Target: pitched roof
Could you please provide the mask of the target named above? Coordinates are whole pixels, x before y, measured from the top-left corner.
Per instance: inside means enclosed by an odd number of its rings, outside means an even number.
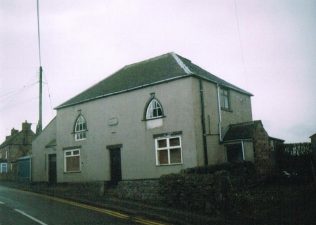
[[[316,133],[312,135],[309,137],[312,138],[316,136]]]
[[[168,53],[163,55],[140,62],[126,66],[116,72],[110,76],[91,87],[74,97],[60,105],[55,109],[59,109],[74,105],[104,97],[129,91],[165,82],[186,77],[193,76],[201,78],[228,88],[230,88],[247,95],[252,96],[252,94],[219,78],[196,65],[187,59],[174,53]]]
[[[31,130],[23,130],[21,131],[20,131],[11,136],[8,137],[0,146],[0,148],[3,148],[9,145],[29,145],[32,143],[26,143],[25,136],[31,136],[32,139],[35,135],[35,133]]]
[[[225,142],[229,141],[238,140],[251,139],[253,136],[254,131],[255,127],[255,121],[251,121],[249,122],[234,124],[229,125],[229,127],[225,135],[224,136],[223,141]]]

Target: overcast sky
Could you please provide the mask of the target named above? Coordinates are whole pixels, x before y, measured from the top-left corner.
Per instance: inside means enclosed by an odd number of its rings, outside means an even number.
[[[52,109],[126,65],[173,51],[223,79],[236,85],[254,94],[252,101],[253,119],[262,120],[265,128],[270,135],[291,142],[310,141],[309,136],[316,132],[316,0],[176,0],[123,0],[62,0],[46,1],[40,0],[40,15],[42,62],[44,73],[44,107],[43,122],[45,127],[57,112]],[[12,128],[21,129],[21,123],[26,120],[33,123],[32,127],[34,131],[38,120],[38,69],[39,65],[37,39],[36,0],[0,0],[0,142],[4,141]]]

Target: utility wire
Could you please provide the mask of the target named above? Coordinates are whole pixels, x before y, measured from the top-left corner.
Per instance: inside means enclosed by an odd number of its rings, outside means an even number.
[[[38,46],[39,56],[39,60],[40,68],[42,64],[41,63],[41,52],[40,37],[40,27],[39,12],[39,0],[37,0],[37,22],[38,30],[37,28],[38,32]]]
[[[11,96],[17,94],[17,92],[18,92],[31,87],[37,84],[39,82],[37,81],[26,85],[24,85],[17,89],[9,91],[1,95],[0,94],[0,99],[2,98],[6,98]]]
[[[45,83],[43,83],[47,85],[47,88],[48,94],[50,106],[52,114],[53,114],[53,111],[52,102],[50,90],[48,81],[47,80],[45,75],[44,77]]]
[[[241,38],[240,26],[239,19],[237,4],[236,0],[234,0],[235,18],[236,16],[237,29],[239,41],[241,56],[242,63],[243,65],[244,75],[246,75],[246,67],[245,61],[244,57],[243,46]],[[248,76],[244,76],[246,77]]]
[[[26,99],[16,102],[13,105],[12,103],[9,105],[7,104],[0,108],[0,112],[4,110],[8,110],[8,109],[23,105],[28,104],[37,99],[38,99],[37,95],[36,97],[33,97]]]

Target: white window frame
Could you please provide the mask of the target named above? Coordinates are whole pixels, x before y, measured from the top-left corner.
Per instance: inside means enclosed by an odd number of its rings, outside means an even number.
[[[148,105],[146,111],[146,119],[154,119],[163,117],[163,108],[160,102],[155,98],[153,98]],[[160,109],[161,111],[161,115],[154,116],[154,112],[155,110],[159,110]]]
[[[87,138],[87,126],[86,119],[81,115],[76,119],[74,132],[75,134],[75,141],[79,141],[84,140]]]
[[[155,139],[155,146],[156,162],[156,166],[174,165],[176,165],[183,164],[183,160],[182,145],[182,141],[181,136],[168,136],[166,137],[160,137]],[[180,152],[181,162],[175,163],[171,163],[170,160],[170,150],[173,149],[179,149],[180,147]],[[159,156],[158,152],[162,150],[167,150],[168,154],[168,163],[166,164],[160,164],[159,161]],[[172,138],[179,138],[179,145],[177,146],[170,146],[170,139],[174,139]],[[167,145],[164,147],[159,148],[158,145],[158,141],[161,140],[166,140]]]
[[[81,172],[81,158],[80,149],[73,149],[69,150],[65,150],[64,153],[64,172],[66,173]],[[76,156],[79,156],[79,169],[77,170],[71,171],[67,171],[67,158],[74,157]],[[78,151],[78,154],[74,154],[75,151]],[[71,152],[71,154],[69,155],[66,154],[69,152]]]
[[[4,173],[8,173],[8,164],[6,163],[0,163],[0,173]],[[5,168],[5,172],[3,170],[3,165]]]

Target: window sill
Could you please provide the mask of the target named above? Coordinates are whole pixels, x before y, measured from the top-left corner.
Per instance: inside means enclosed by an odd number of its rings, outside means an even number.
[[[83,141],[84,141],[88,138],[83,138],[85,139],[75,139],[76,142]]]
[[[64,170],[64,174],[68,174],[81,173],[81,171],[69,171],[65,172]]]
[[[231,112],[232,112],[234,111],[228,108],[221,108],[222,111]]]
[[[167,116],[159,116],[161,117],[157,117],[148,119],[144,119],[141,121],[149,121],[159,119],[165,118]]]
[[[171,166],[176,166],[183,165],[183,163],[173,163],[171,164],[164,164],[156,165],[156,167],[160,167]]]

